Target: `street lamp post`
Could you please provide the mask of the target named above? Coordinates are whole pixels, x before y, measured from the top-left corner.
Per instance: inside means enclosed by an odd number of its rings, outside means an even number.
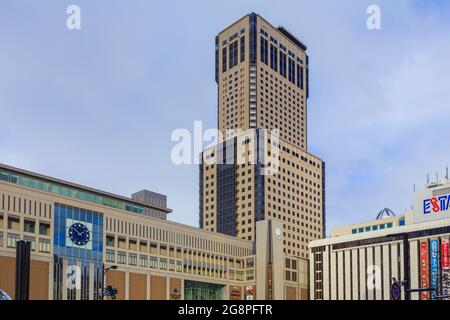
[[[110,270],[114,270],[118,268],[116,265],[114,265],[107,267],[106,268],[104,264],[102,266],[103,277],[102,278],[102,300],[104,300],[104,295],[105,285],[106,275]]]

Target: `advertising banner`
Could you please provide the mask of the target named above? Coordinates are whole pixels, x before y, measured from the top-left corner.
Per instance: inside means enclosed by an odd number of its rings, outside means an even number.
[[[419,254],[420,264],[420,280],[419,287],[422,288],[429,288],[429,250],[428,241],[420,241],[420,250]],[[429,292],[422,292],[421,295],[421,300],[429,300]]]
[[[441,255],[442,277],[442,295],[449,295],[450,293],[450,250],[449,239],[442,239],[441,246]],[[444,298],[444,300],[450,300],[450,298]]]
[[[437,293],[439,289],[439,241],[435,239],[434,240],[430,240],[430,245],[431,257],[430,261],[431,265],[431,287],[436,290],[431,292],[432,300],[437,300]]]

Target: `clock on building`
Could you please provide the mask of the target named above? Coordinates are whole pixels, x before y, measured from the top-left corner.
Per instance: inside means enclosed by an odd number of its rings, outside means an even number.
[[[69,228],[69,237],[72,242],[76,245],[79,246],[83,246],[87,244],[89,242],[90,238],[90,234],[89,230],[86,225],[85,225],[81,223],[77,222],[72,224]]]

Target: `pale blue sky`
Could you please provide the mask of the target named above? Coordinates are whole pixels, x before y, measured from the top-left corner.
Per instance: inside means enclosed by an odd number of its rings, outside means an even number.
[[[1,0],[0,8],[0,162],[124,195],[145,188],[168,195],[169,207],[175,209],[169,219],[196,226],[198,222],[198,169],[196,165],[175,166],[170,162],[171,132],[178,128],[192,129],[194,120],[203,120],[205,129],[216,127],[216,85],[214,81],[214,37],[221,29],[253,10],[275,25],[283,25],[306,44],[310,55],[311,85],[308,120],[309,150],[327,162],[327,222],[329,227],[375,218],[377,211],[386,206],[401,214],[411,203],[413,184],[423,185],[426,173],[442,172],[450,159],[447,140],[450,130],[450,1],[365,1],[300,1],[238,0],[216,1],[113,1],[109,0],[35,1]],[[382,9],[382,30],[370,32],[366,27],[366,7],[377,3]],[[82,30],[69,32],[66,27],[66,7],[74,3],[81,7]]]

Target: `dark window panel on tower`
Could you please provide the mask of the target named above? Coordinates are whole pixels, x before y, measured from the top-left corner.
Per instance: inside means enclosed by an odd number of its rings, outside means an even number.
[[[222,72],[225,72],[227,69],[227,49],[225,46],[222,50]]]
[[[270,47],[271,56],[270,57],[270,66],[274,71],[278,71],[278,49],[276,46],[272,45]]]
[[[290,82],[295,83],[295,64],[293,60],[289,58],[289,72],[288,77]]]
[[[267,65],[268,65],[268,42],[265,38],[261,37],[260,39],[261,55],[261,61]]]
[[[280,74],[284,77],[286,77],[286,54],[282,52],[280,52]]]
[[[245,59],[245,36],[244,36],[240,38],[240,62],[243,62]]]

